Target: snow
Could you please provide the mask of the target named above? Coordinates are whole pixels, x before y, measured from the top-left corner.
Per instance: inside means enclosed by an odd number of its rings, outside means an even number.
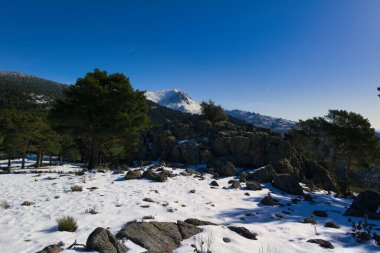
[[[152,215],[156,221],[168,221],[173,222],[190,218],[196,218],[220,224],[220,226],[203,226],[203,232],[182,242],[176,253],[194,252],[191,244],[203,238],[212,238],[213,243],[212,252],[217,253],[272,252],[298,253],[305,252],[378,252],[380,248],[371,243],[359,244],[346,234],[351,231],[351,223],[342,214],[353,200],[334,197],[323,191],[313,193],[316,204],[303,201],[290,206],[270,207],[261,205],[259,201],[272,190],[272,197],[279,199],[282,204],[290,203],[294,196],[282,193],[267,183],[262,191],[248,191],[243,189],[222,189],[229,186],[228,182],[232,177],[218,180],[220,187],[213,189],[208,185],[212,180],[211,175],[206,175],[205,180],[188,176],[180,176],[169,178],[167,182],[159,183],[143,179],[133,180],[124,180],[124,175],[108,173],[89,173],[85,175],[45,173],[5,174],[0,175],[0,201],[5,200],[11,205],[10,209],[0,209],[0,252],[35,252],[51,244],[63,241],[66,247],[75,241],[85,243],[89,234],[98,226],[109,228],[112,233],[117,233],[127,221],[140,220],[145,216]],[[56,219],[68,214],[78,219],[78,230],[74,232],[59,232],[56,227]],[[328,211],[329,217],[325,218],[316,217],[318,223],[317,228],[319,235],[315,235],[313,225],[300,223],[305,218],[314,210]],[[249,240],[229,230],[228,225],[242,226],[258,234],[258,240]],[[328,239],[336,249],[328,250],[306,241],[315,238]],[[75,165],[51,166],[50,171],[73,171],[81,169]],[[143,248],[129,241],[124,241],[131,253],[144,252]],[[341,225],[341,229],[324,228],[326,221],[333,221]],[[70,186],[79,185],[83,186],[83,192],[71,192]],[[95,207],[100,213],[94,215],[86,213],[87,209]],[[34,206],[20,206],[24,200],[36,202]],[[141,201],[146,197],[153,199],[156,203],[149,203]],[[165,168],[179,174],[183,169]],[[285,219],[279,219],[274,216],[275,212],[283,215]],[[222,241],[223,237],[227,237],[232,241],[228,244]],[[370,223],[380,226],[380,221],[370,221]],[[63,252],[78,252],[74,250],[66,250]],[[149,204],[149,209],[140,206]],[[163,202],[168,202],[169,206],[163,206]],[[89,187],[99,188],[91,191]],[[350,218],[357,221],[361,218]],[[195,188],[195,193],[189,192]],[[245,196],[246,191],[251,196]],[[171,208],[175,212],[168,212]],[[281,211],[291,212],[286,214]]]
[[[145,94],[147,99],[166,107],[184,112],[195,114],[201,114],[201,107],[200,103],[190,97],[185,93],[177,89],[172,90],[168,90],[148,91]]]

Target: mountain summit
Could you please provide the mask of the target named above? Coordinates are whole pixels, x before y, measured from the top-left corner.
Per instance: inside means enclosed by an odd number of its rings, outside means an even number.
[[[177,89],[171,90],[146,91],[146,95],[147,99],[166,107],[183,112],[194,114],[201,114],[201,108],[200,103],[190,97],[188,94]],[[259,114],[258,113],[238,110],[225,110],[225,113],[230,116],[244,121],[252,124],[258,127],[267,128],[271,129],[273,131],[278,132],[284,134],[295,125],[296,122],[280,118],[276,118]]]
[[[201,114],[201,108],[200,103],[191,98],[189,95],[177,89],[172,90],[168,90],[148,91],[145,94],[147,99],[166,107],[183,112],[194,114]]]

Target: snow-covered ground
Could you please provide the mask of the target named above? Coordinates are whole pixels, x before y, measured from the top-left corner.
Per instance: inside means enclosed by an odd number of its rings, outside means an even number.
[[[0,209],[0,252],[35,252],[51,244],[63,241],[66,247],[75,241],[85,243],[89,234],[98,226],[109,228],[112,233],[117,233],[127,221],[140,220],[145,216],[153,215],[156,221],[174,221],[195,218],[221,224],[221,226],[204,226],[204,231],[197,236],[212,237],[214,243],[212,253],[275,252],[279,253],[286,252],[379,252],[380,248],[371,243],[359,244],[346,234],[351,231],[351,223],[342,214],[352,201],[348,199],[335,198],[325,192],[312,193],[315,197],[315,204],[303,201],[296,204],[272,207],[260,205],[259,201],[272,190],[272,197],[279,199],[284,204],[290,203],[294,196],[285,194],[269,185],[260,191],[249,191],[243,189],[224,189],[231,177],[218,180],[219,186],[216,190],[210,187],[211,178],[208,174],[204,180],[190,176],[178,176],[161,183],[143,179],[125,180],[124,175],[108,173],[87,173],[85,177],[72,174],[44,173],[38,174],[0,174],[0,201],[6,200],[11,206],[7,209]],[[78,220],[78,230],[74,232],[58,232],[56,219],[69,214]],[[325,210],[329,216],[325,218],[316,217],[318,223],[317,228],[319,235],[315,235],[313,225],[300,223],[305,218],[314,210]],[[249,240],[229,230],[226,225],[242,226],[258,234],[258,240]],[[316,238],[326,239],[334,245],[335,249],[324,249],[317,245],[305,241]],[[191,252],[195,250],[190,246],[194,241],[194,237],[182,242],[181,247],[174,252],[180,253]],[[50,170],[61,171],[69,171],[80,170],[78,166],[64,165],[66,166],[53,166]],[[130,253],[145,251],[141,248],[129,241],[125,241]],[[324,224],[328,221],[333,221],[341,225],[341,229],[325,228]],[[69,187],[75,185],[83,186],[83,192],[72,192]],[[96,208],[100,213],[93,215],[85,212],[90,208]],[[25,200],[36,202],[31,206],[21,206]],[[142,200],[147,197],[153,199],[155,203],[147,203]],[[223,242],[223,236],[231,239],[230,243]],[[380,222],[371,220],[370,223],[380,226]],[[276,218],[274,214],[282,214],[283,219]],[[172,169],[178,174],[183,169]],[[74,250],[65,250],[65,252],[78,252]],[[168,206],[162,206],[164,202],[168,202]],[[351,218],[357,222],[360,218]],[[150,205],[143,209],[142,205]],[[98,187],[90,191],[91,187]],[[196,193],[189,193],[194,189]],[[250,196],[245,196],[248,191]]]

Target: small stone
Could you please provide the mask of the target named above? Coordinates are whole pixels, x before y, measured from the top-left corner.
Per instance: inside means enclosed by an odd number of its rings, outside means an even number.
[[[232,241],[228,238],[224,237],[223,240],[225,243],[230,243]]]

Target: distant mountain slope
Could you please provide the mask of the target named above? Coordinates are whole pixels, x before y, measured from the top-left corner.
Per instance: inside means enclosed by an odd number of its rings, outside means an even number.
[[[6,71],[0,71],[0,108],[8,108],[13,107],[27,109],[41,108],[48,107],[54,100],[62,95],[63,90],[66,85],[40,78],[18,72]]]
[[[169,90],[147,91],[146,94],[147,99],[152,101],[163,106],[176,110],[193,114],[201,114],[201,108],[200,103],[193,99],[187,94],[179,90],[175,89],[173,90]],[[254,125],[261,128],[267,128],[279,133],[285,133],[295,125],[295,122],[289,120],[262,115],[257,113],[238,110],[226,110],[226,114],[232,117],[246,122]]]
[[[173,90],[165,90],[151,91],[147,91],[146,94],[147,99],[154,102],[172,109],[190,113],[195,114],[201,114],[201,108],[200,104],[185,93],[179,90],[175,89]]]
[[[289,130],[295,126],[296,122],[293,121],[280,118],[276,118],[259,114],[257,113],[238,110],[225,110],[226,114],[232,117],[245,121],[254,125],[258,127],[264,128],[268,128],[276,132],[282,133],[282,134],[287,132]]]

